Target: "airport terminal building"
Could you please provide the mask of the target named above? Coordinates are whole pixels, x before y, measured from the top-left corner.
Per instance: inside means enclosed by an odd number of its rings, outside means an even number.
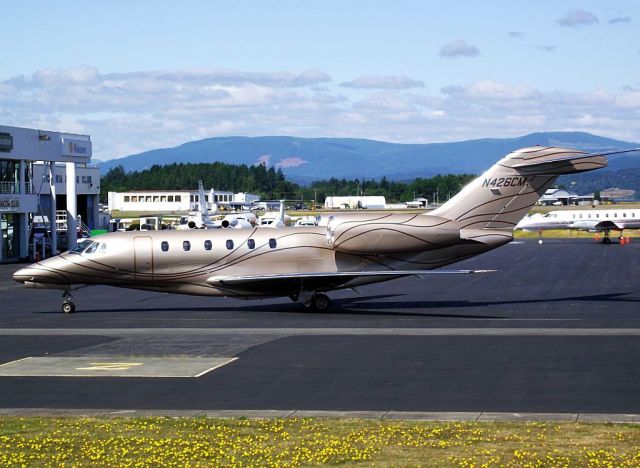
[[[199,190],[146,190],[145,191],[113,192],[108,192],[108,209],[110,213],[114,211],[126,212],[173,213],[180,213],[199,210]],[[244,192],[237,193],[211,190],[205,193],[205,200],[207,204],[207,209],[211,210],[215,204],[224,208],[240,208],[254,204],[260,200],[260,196]]]
[[[29,259],[35,256],[34,241],[34,219],[47,224],[47,242],[51,252],[57,252],[58,242],[55,222],[63,213],[65,225],[69,226],[68,243],[75,246],[78,217],[90,228],[94,227],[98,219],[100,184],[99,168],[88,166],[93,151],[89,135],[82,135],[0,125],[0,263]]]

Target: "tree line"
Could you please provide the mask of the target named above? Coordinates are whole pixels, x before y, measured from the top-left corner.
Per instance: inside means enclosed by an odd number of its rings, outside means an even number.
[[[397,203],[423,197],[431,201],[445,201],[456,193],[475,176],[470,174],[456,174],[440,175],[430,178],[417,178],[412,181],[403,182],[387,180],[384,176],[381,180],[341,179],[331,178],[327,180],[314,181],[310,185],[305,186],[289,181],[281,170],[261,165],[237,165],[216,162],[212,163],[175,163],[161,166],[155,165],[148,169],[127,173],[121,165],[111,168],[101,179],[101,201],[105,202],[109,191],[122,192],[140,190],[193,190],[197,188],[198,180],[202,180],[205,189],[213,188],[220,191],[245,192],[260,195],[263,199],[312,200],[322,204],[327,196],[372,195],[384,195],[388,203]]]

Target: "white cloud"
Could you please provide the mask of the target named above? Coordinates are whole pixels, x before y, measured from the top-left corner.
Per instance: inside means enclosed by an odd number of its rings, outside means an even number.
[[[424,83],[421,81],[412,79],[405,76],[389,75],[391,76],[364,76],[352,81],[342,83],[341,86],[350,88],[365,89],[401,89],[420,88],[424,87]]]
[[[594,14],[584,10],[572,10],[563,17],[557,20],[558,24],[565,27],[570,27],[591,26],[597,24],[599,21],[597,17]]]
[[[72,69],[39,71],[30,76],[14,77],[0,82],[0,119],[4,124],[90,134],[94,143],[94,154],[97,159],[107,159],[151,149],[178,145],[187,141],[216,136],[243,135],[287,135],[307,137],[325,136],[367,138],[401,142],[451,141],[474,138],[516,136],[536,131],[555,130],[580,130],[640,142],[640,87],[631,85],[618,92],[596,89],[578,93],[539,90],[526,83],[509,83],[492,80],[483,80],[444,88],[438,93],[429,93],[420,88],[403,89],[349,88],[332,82],[324,72],[314,71],[299,73],[253,73],[229,70],[196,69],[102,74],[91,66]],[[291,160],[282,164],[295,164],[301,161]]]
[[[460,39],[447,44],[441,47],[440,56],[448,58],[463,57],[474,57],[479,55],[479,50],[474,46],[468,45],[465,39]]]

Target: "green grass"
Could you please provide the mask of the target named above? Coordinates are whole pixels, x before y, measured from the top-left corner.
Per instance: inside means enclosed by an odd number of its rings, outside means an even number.
[[[460,422],[427,422],[331,419],[260,419],[146,418],[1,417],[0,422],[0,466],[316,466],[320,465],[393,466],[638,466],[640,462],[640,426],[607,424],[498,422],[490,423]]]

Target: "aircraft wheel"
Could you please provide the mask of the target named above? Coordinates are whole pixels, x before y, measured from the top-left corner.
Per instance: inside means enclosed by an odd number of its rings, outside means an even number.
[[[72,302],[64,302],[62,306],[62,311],[67,314],[72,313],[75,311],[75,304]]]
[[[611,239],[609,237],[605,237],[604,239],[603,237],[602,243],[605,244],[611,244]]]
[[[327,295],[322,293],[317,293],[314,297],[312,301],[312,307],[314,311],[321,312],[325,312],[329,309],[330,305],[330,300]]]

